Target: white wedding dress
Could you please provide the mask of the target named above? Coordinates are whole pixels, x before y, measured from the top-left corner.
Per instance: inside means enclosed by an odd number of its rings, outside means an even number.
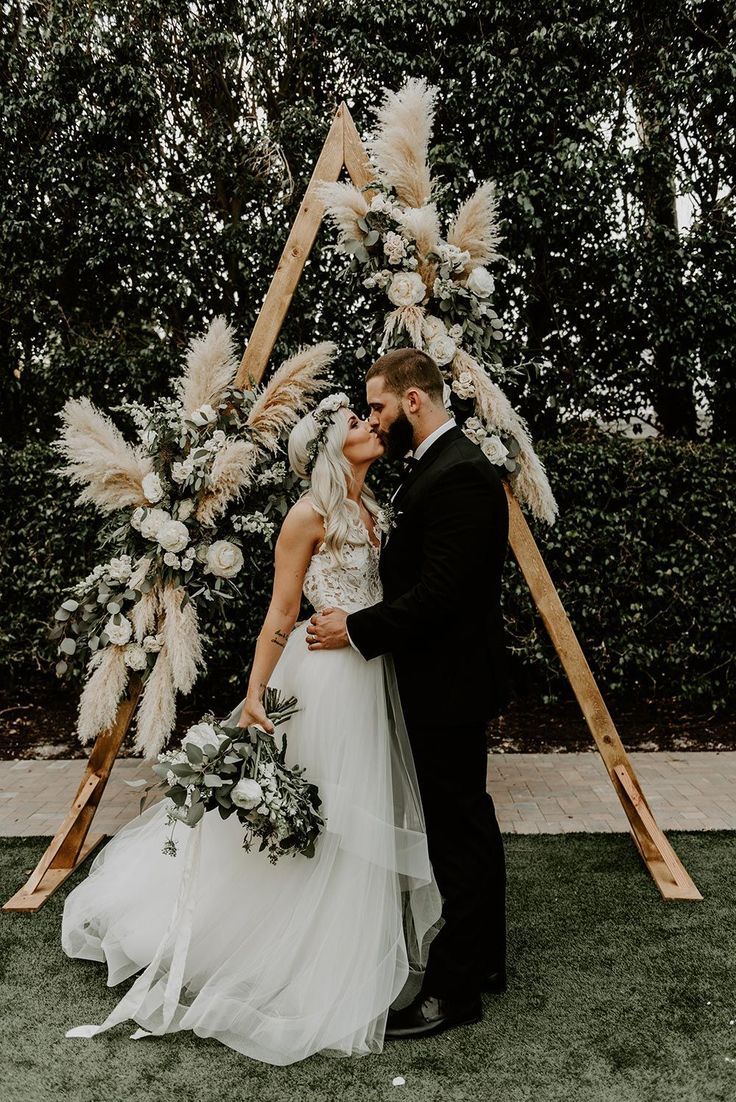
[[[298,699],[300,711],[275,733],[287,732],[287,761],[305,767],[307,778],[319,786],[325,823],[313,858],[283,857],[273,866],[265,853],[242,849],[243,829],[236,816],[205,815],[195,828],[176,824],[177,857],[162,855],[169,799],[165,797],[122,828],[93,859],[88,876],[68,894],[63,911],[61,942],[67,956],[106,962],[109,987],[144,969],[104,1022],[70,1028],[66,1036],[87,1038],[130,1019],[139,1025],[133,1039],[184,1030],[212,1038],[250,1057],[282,1066],[320,1052],[337,1057],[382,1052],[388,1007],[406,1003],[419,988],[430,942],[441,924],[441,899],[429,862],[421,803],[390,658],[366,661],[352,648],[308,651],[305,619],[293,629],[269,684]],[[379,553],[361,524],[345,551],[342,567],[322,546],[309,563],[303,592],[316,611],[329,605],[351,611],[380,601]],[[242,709],[242,699],[223,721],[235,725]]]

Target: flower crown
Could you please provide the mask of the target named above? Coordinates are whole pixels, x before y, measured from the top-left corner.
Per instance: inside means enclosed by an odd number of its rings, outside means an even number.
[[[306,473],[311,478],[318,455],[325,443],[329,429],[335,423],[334,416],[340,408],[349,408],[350,402],[348,396],[341,391],[327,396],[319,403],[312,414],[317,426],[317,432],[314,438],[310,440],[306,447],[307,457],[305,464]]]

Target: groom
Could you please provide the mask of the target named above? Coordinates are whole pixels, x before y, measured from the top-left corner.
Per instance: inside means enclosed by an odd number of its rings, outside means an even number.
[[[400,459],[413,449],[403,480],[392,501],[393,522],[379,560],[384,596],[380,603],[350,614],[332,608],[312,617],[308,638],[310,650],[352,646],[367,660],[390,652],[394,661],[402,706],[413,751],[425,816],[429,854],[443,900],[444,925],[431,944],[423,989],[408,1007],[388,1013],[387,1038],[421,1037],[482,1018],[481,992],[506,990],[505,863],[503,844],[491,798],[486,791],[487,751],[485,733],[488,721],[503,709],[509,698],[500,596],[502,571],[508,540],[508,506],[502,479],[477,446],[467,439],[443,405],[443,378],[435,362],[423,352],[408,348],[389,351],[370,366],[366,381],[371,427],[385,444],[387,457]]]

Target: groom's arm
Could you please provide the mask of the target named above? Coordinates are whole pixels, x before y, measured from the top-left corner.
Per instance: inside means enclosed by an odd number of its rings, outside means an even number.
[[[424,501],[425,521],[422,567],[418,583],[396,600],[382,602],[347,615],[346,626],[350,640],[364,658],[369,659],[420,641],[429,633],[441,634],[451,626],[458,610],[472,606],[479,579],[490,574],[500,576],[508,541],[508,505],[502,479],[487,480],[473,465],[456,464],[435,480]],[[452,646],[462,642],[454,638]]]

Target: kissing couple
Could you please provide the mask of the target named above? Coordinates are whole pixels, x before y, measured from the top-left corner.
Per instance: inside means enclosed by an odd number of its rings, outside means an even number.
[[[110,987],[146,969],[103,1023],[72,1028],[66,1036],[88,1038],[130,1018],[140,1025],[133,1038],[188,1029],[263,1062],[284,1066],[312,1055],[357,1056],[383,1051],[384,1041],[422,1037],[482,1020],[482,993],[506,990],[505,856],[493,803],[486,790],[488,721],[506,707],[509,696],[500,579],[508,545],[508,505],[501,475],[445,409],[443,373],[426,353],[408,347],[383,354],[366,373],[367,420],[353,411],[345,394],[331,394],[295,425],[288,440],[289,463],[309,486],[284,519],[275,548],[272,598],[255,647],[246,693],[222,724],[245,727],[255,724],[277,737],[262,703],[267,686],[297,698],[300,710],[289,720],[287,755],[319,789],[325,824],[311,859],[300,856],[271,864],[266,853],[244,853],[239,820],[205,814],[196,862],[186,867],[162,854],[168,799],[157,802],[120,830],[94,858],[88,876],[65,898],[61,942],[67,956],[106,962]],[[403,479],[387,510],[381,510],[366,480],[371,465],[382,456],[404,463]],[[314,615],[298,621],[304,596]]]

